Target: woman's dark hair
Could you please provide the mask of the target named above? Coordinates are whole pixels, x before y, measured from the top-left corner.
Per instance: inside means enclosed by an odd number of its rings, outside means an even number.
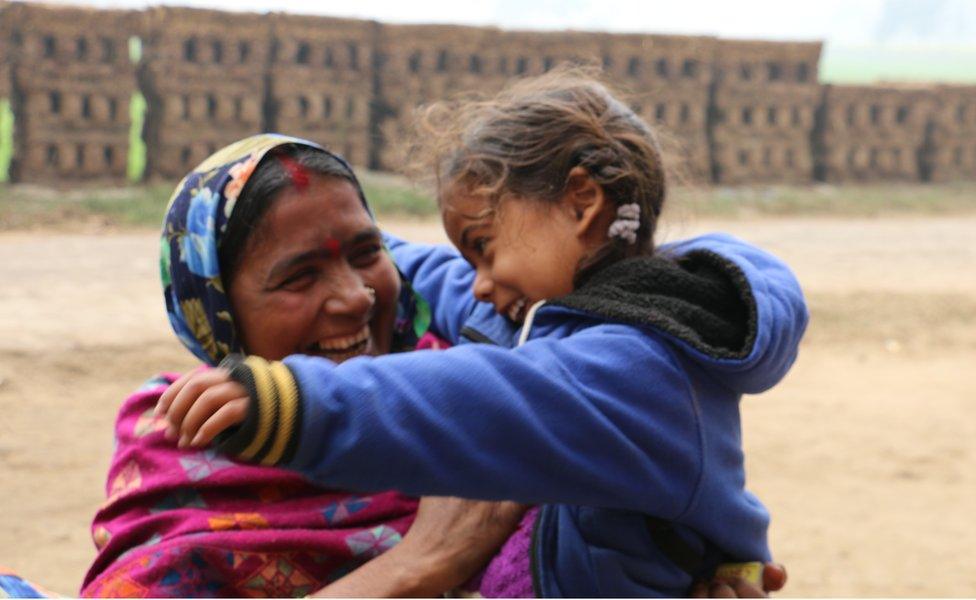
[[[318,148],[297,144],[286,144],[273,149],[263,157],[241,191],[225,230],[221,235],[218,245],[218,256],[223,282],[228,289],[235,276],[245,250],[270,208],[277,200],[284,189],[308,184],[308,175],[312,174],[343,179],[352,183],[365,204],[362,190],[354,174],[347,164],[333,155]]]
[[[515,196],[554,203],[564,194],[572,168],[583,166],[615,207],[635,203],[640,206],[640,224],[634,245],[613,237],[577,266],[576,285],[607,265],[632,255],[653,253],[653,236],[665,199],[665,172],[657,139],[649,126],[586,70],[561,68],[540,77],[519,81],[490,100],[456,104],[440,103],[427,108],[421,121],[421,152],[432,168],[441,201],[443,192],[460,185],[469,194],[486,196],[494,208],[501,199]]]

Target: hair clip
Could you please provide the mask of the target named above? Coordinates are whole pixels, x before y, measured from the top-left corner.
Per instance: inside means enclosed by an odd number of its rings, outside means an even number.
[[[608,230],[608,236],[611,238],[617,238],[627,242],[629,244],[634,244],[637,240],[637,232],[640,227],[640,207],[638,203],[623,204],[617,208],[617,218],[611,224]]]

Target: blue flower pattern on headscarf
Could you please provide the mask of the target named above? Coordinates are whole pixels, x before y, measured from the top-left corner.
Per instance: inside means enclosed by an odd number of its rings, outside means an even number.
[[[202,277],[213,278],[219,275],[215,221],[216,206],[219,200],[210,188],[202,188],[191,199],[187,220],[187,234],[181,238],[181,257],[191,272]]]
[[[188,348],[196,354],[194,347],[199,345],[192,331],[187,327],[185,319],[179,309],[179,305],[175,303],[174,312],[167,312],[168,319],[172,328],[183,345]]]
[[[237,196],[261,159],[276,147],[288,144],[303,145],[329,152],[316,143],[296,138],[273,134],[262,134],[241,140],[220,150],[204,161],[179,184],[170,201],[162,230],[160,261],[161,276],[169,321],[178,338],[194,355],[207,364],[216,365],[228,354],[242,351],[220,272],[218,253],[220,237],[233,213]],[[407,283],[403,282],[398,304],[393,351],[410,349],[427,328],[430,318],[427,304],[414,293]],[[368,212],[372,215],[352,170],[342,158],[332,154],[348,169]]]

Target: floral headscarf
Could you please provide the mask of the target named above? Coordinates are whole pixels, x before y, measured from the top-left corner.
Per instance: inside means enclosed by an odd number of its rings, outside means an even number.
[[[205,160],[181,181],[169,202],[160,243],[160,270],[169,321],[178,338],[193,354],[206,363],[216,366],[227,354],[243,352],[220,271],[218,248],[239,196],[247,181],[263,158],[276,147],[293,144],[308,146],[325,152],[345,166],[368,213],[374,217],[350,166],[342,159],[314,142],[276,134],[261,134],[238,141],[218,151]],[[427,329],[430,321],[429,309],[404,280],[401,287],[392,351],[410,350]]]

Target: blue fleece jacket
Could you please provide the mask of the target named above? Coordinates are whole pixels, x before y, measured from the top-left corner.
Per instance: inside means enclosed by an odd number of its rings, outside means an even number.
[[[686,265],[678,275],[727,271],[732,279],[721,284],[740,296],[743,329],[731,331],[724,346],[708,338],[708,327],[689,331],[684,321],[711,323],[712,313],[696,318],[685,299],[665,299],[663,311],[678,320],[630,320],[628,291],[597,287],[596,299],[613,296],[623,310],[589,310],[591,298],[545,305],[536,313],[526,344],[512,349],[517,327],[471,296],[472,268],[451,248],[408,244],[391,238],[387,242],[401,271],[431,304],[434,330],[457,345],[449,350],[353,359],[339,365],[316,357],[292,356],[285,360],[300,387],[302,412],[298,444],[287,465],[324,485],[361,490],[397,489],[412,495],[444,495],[511,500],[544,505],[534,531],[533,568],[537,593],[547,596],[675,596],[685,594],[692,578],[669,558],[648,534],[647,514],[672,523],[680,538],[709,561],[768,560],[766,509],[746,490],[738,404],[742,394],[762,392],[781,380],[793,362],[808,318],[800,287],[787,267],[772,256],[727,235],[708,235],[668,247],[666,253],[676,257],[697,255],[707,261]],[[667,270],[660,281],[669,286],[673,273]]]

